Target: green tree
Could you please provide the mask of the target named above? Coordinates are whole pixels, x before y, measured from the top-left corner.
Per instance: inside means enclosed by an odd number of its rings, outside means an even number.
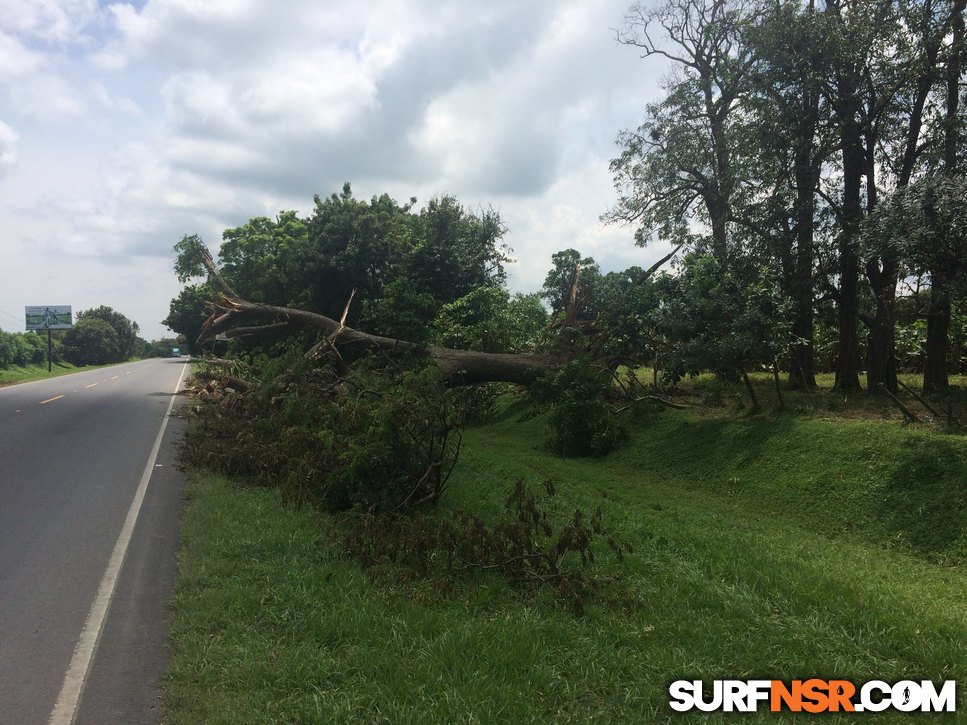
[[[77,320],[100,320],[106,323],[114,330],[117,340],[115,351],[112,356],[104,362],[122,362],[136,356],[140,355],[142,349],[139,343],[139,326],[134,322],[119,312],[110,307],[104,305],[77,313]]]
[[[97,316],[82,317],[79,313],[78,319],[72,328],[67,331],[64,338],[64,358],[72,364],[79,366],[109,364],[123,359],[122,354],[121,342],[113,326]]]
[[[187,286],[183,288],[177,297],[171,300],[168,315],[161,323],[174,332],[184,337],[189,354],[196,354],[196,342],[200,334],[202,326],[209,314],[207,304],[215,296],[208,282],[200,284]]]
[[[504,284],[506,277],[503,265],[509,261],[508,250],[502,242],[506,229],[497,213],[491,210],[476,214],[468,213],[454,197],[432,198],[413,220],[412,247],[407,253],[404,274],[419,289],[433,295],[441,304],[451,303],[481,287],[501,288]]]
[[[606,219],[637,224],[636,239],[639,245],[646,244],[657,230],[660,238],[678,245],[690,245],[703,239],[724,268],[729,255],[730,233],[735,197],[741,190],[739,156],[750,151],[739,142],[743,135],[736,130],[744,121],[738,109],[741,98],[748,91],[751,71],[756,60],[748,44],[742,41],[746,26],[755,20],[755,4],[741,0],[664,0],[655,6],[635,3],[628,12],[618,40],[639,50],[643,56],[672,62],[675,72],[666,84],[666,97],[646,108],[646,121],[636,130],[622,132],[618,139],[623,153],[611,163],[620,200]],[[695,234],[694,221],[705,222],[708,236]]]
[[[540,295],[550,305],[552,317],[564,316],[570,307],[572,290],[575,294],[574,315],[576,320],[590,320],[597,316],[597,308],[595,304],[597,288],[600,283],[601,277],[597,263],[590,257],[582,258],[579,251],[572,249],[567,249],[552,254],[552,267],[547,274]],[[576,290],[574,285],[576,274],[577,280]]]
[[[290,304],[338,318],[353,290],[356,294],[347,319],[349,326],[356,326],[365,302],[381,298],[388,283],[398,276],[402,258],[410,246],[410,205],[400,205],[387,194],[372,198],[369,202],[357,200],[353,195],[350,184],[346,182],[341,193],[324,198],[314,197],[315,208],[307,223],[307,240],[292,256],[292,288],[289,298]]]
[[[951,302],[954,295],[967,293],[967,212],[963,203],[967,196],[967,180],[961,177],[936,175],[929,176],[896,191],[871,214],[865,226],[861,254],[867,257],[888,255],[895,258],[913,274],[927,275],[931,285],[925,344],[924,389],[936,391],[948,386],[947,364],[948,337],[951,315]]]
[[[275,220],[264,217],[253,218],[241,227],[226,230],[223,234],[223,241],[219,252],[221,274],[227,279],[238,294],[251,301],[282,305],[291,304],[293,269],[292,259],[307,243],[307,223],[294,211],[284,211]]]
[[[756,409],[758,402],[747,373],[757,366],[773,366],[785,349],[789,326],[789,305],[779,286],[778,276],[773,270],[756,266],[755,259],[739,266],[739,271],[724,270],[712,255],[686,255],[681,271],[662,308],[666,334],[678,344],[669,357],[665,375],[674,379],[708,370],[727,380],[744,380]]]

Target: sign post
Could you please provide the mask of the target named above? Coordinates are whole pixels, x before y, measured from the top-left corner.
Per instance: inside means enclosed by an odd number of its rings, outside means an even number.
[[[52,342],[51,331],[55,329],[70,329],[72,325],[72,307],[68,306],[29,306],[25,307],[26,330],[46,330],[48,338],[48,372],[52,371]]]

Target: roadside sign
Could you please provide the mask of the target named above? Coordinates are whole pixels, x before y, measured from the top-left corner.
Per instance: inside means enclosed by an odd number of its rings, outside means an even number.
[[[43,330],[68,329],[72,327],[72,307],[68,306],[25,306],[26,330]]]

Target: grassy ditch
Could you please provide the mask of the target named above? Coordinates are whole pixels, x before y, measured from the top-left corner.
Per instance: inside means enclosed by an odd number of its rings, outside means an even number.
[[[552,477],[559,493],[546,504],[557,516],[601,507],[605,523],[635,550],[620,563],[602,552],[594,569],[601,580],[596,598],[578,616],[545,591],[515,587],[495,576],[479,574],[456,580],[373,577],[344,556],[325,533],[332,520],[315,512],[286,505],[277,490],[237,487],[217,477],[193,475],[183,530],[180,578],[173,601],[173,657],[165,686],[169,722],[513,722],[557,721],[646,722],[678,721],[667,705],[667,686],[674,679],[840,677],[854,680],[957,679],[960,710],[967,707],[967,573],[963,565],[967,454],[965,438],[878,422],[802,419],[792,416],[712,420],[677,411],[649,414],[637,421],[629,445],[604,459],[564,460],[540,449],[543,418],[521,422],[513,405],[495,423],[467,431],[462,457],[440,509],[463,509],[495,517],[507,492],[522,475],[531,485]],[[862,722],[908,722],[908,715],[864,715]],[[742,721],[780,722],[784,719],[763,713]],[[735,715],[712,715],[707,722],[732,721]]]

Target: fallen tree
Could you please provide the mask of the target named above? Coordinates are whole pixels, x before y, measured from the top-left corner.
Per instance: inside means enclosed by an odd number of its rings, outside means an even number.
[[[543,371],[558,364],[554,358],[547,356],[477,352],[434,346],[420,346],[408,341],[374,335],[354,329],[325,315],[300,309],[255,303],[242,299],[227,289],[213,304],[213,312],[203,326],[199,342],[208,340],[274,334],[287,328],[293,331],[301,327],[316,329],[325,335],[322,345],[336,352],[340,359],[365,353],[407,353],[425,357],[435,363],[449,386],[494,382],[505,382],[528,386]]]

